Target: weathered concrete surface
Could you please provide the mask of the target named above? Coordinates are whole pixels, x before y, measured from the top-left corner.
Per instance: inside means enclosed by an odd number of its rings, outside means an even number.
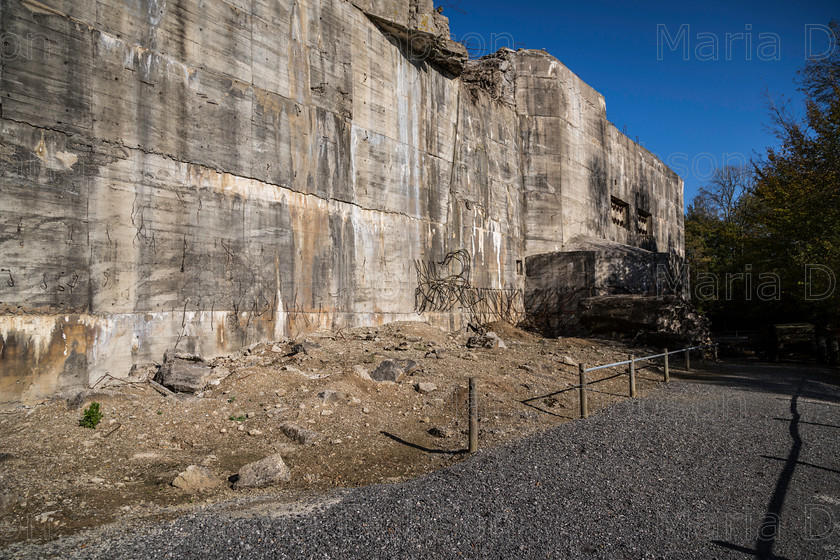
[[[132,364],[159,361],[167,347],[212,358],[256,341],[280,339],[316,329],[422,318],[453,329],[465,320],[523,316],[524,257],[555,250],[581,232],[639,246],[643,240],[610,227],[610,195],[652,215],[655,250],[682,252],[681,181],[650,154],[618,133],[606,120],[601,97],[545,52],[503,53],[515,89],[468,86],[458,77],[458,47],[447,41],[448,24],[426,0],[320,0],[268,2],[264,0],[37,0],[9,0],[0,6],[0,31],[9,44],[0,58],[0,197],[0,402],[36,401],[63,387],[94,383],[106,373],[125,378]],[[426,40],[434,47],[426,57],[416,46]],[[398,30],[403,36],[385,33],[382,25]]]

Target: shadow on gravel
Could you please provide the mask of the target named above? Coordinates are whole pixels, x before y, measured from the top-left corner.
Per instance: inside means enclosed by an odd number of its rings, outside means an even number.
[[[797,465],[804,464],[798,460],[802,449],[802,440],[799,430],[799,424],[801,416],[798,409],[798,402],[803,390],[806,380],[805,376],[801,374],[795,393],[791,399],[790,409],[792,417],[790,421],[789,431],[792,441],[792,445],[787,458],[783,459],[761,456],[766,458],[780,460],[786,462],[778,479],[758,532],[755,549],[750,549],[722,541],[714,540],[713,543],[719,546],[754,556],[761,559],[779,559],[773,552],[780,529],[782,510]]]
[[[800,398],[821,400],[834,404],[840,404],[840,370],[814,365],[808,365],[761,363],[743,361],[716,364],[687,372],[678,370],[673,372],[672,377],[678,380],[713,384],[748,391],[778,394],[780,399],[787,401],[795,389]],[[839,390],[835,393],[800,387],[796,388],[803,375],[807,375],[809,381],[822,383],[828,391],[835,387]]]
[[[405,440],[393,434],[383,431],[379,432],[392,440],[407,446],[427,453],[438,454],[443,454],[454,455],[465,454],[469,451],[467,449],[453,450],[445,450],[428,448]]]

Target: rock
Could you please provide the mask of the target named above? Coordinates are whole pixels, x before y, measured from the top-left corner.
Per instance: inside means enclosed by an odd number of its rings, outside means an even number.
[[[292,356],[300,354],[309,354],[308,350],[305,344],[300,343],[298,344],[294,344],[291,349],[290,353],[288,354]]]
[[[355,365],[352,369],[353,373],[362,379],[368,381],[373,381],[367,369],[360,365]]]
[[[327,409],[323,410],[320,413],[321,416],[331,416],[334,412],[334,411]]]
[[[221,481],[213,477],[209,470],[205,466],[190,465],[173,480],[172,485],[182,490],[189,492],[197,492],[211,489],[220,485]]]
[[[128,374],[129,378],[132,382],[140,382],[155,378],[159,369],[159,365],[155,363],[150,362],[148,363],[133,364],[130,369]]]
[[[490,331],[483,335],[477,335],[469,338],[466,345],[469,348],[477,348],[494,349],[499,348],[503,349],[507,348],[506,344],[494,332]]]
[[[248,435],[251,436],[259,436],[263,435],[263,432],[261,430],[257,429],[252,429],[248,431]]]
[[[505,349],[508,347],[503,340],[495,333],[491,331],[488,331],[485,336],[488,340],[492,341],[493,348],[498,348]]]
[[[371,378],[376,381],[381,382],[399,382],[405,375],[405,371],[395,360],[384,360],[371,374]]]
[[[296,442],[302,445],[308,445],[315,442],[321,437],[319,433],[308,429],[302,428],[290,423],[284,423],[280,428],[287,437]]]
[[[187,393],[196,393],[202,391],[210,380],[213,372],[209,365],[199,356],[188,354],[179,354],[170,348],[164,355],[164,363],[160,368],[155,378],[156,382],[173,391]]]
[[[576,366],[579,364],[574,359],[567,355],[566,356],[562,356],[559,360],[560,363],[571,366]]]
[[[402,368],[406,374],[410,375],[418,371],[422,370],[422,364],[416,361],[409,359],[399,360],[396,361]]]
[[[318,396],[321,400],[323,404],[331,404],[339,402],[345,399],[347,397],[343,392],[331,390],[325,390],[318,394]]]
[[[290,469],[284,462],[280,454],[276,454],[255,462],[246,464],[240,469],[238,478],[233,485],[234,489],[251,488],[258,488],[278,483],[284,481],[288,481],[291,477]]]
[[[285,352],[282,347],[281,347],[277,345],[273,345],[270,350],[272,353],[281,354],[285,353]]]
[[[15,455],[11,453],[7,452],[0,452],[0,464],[15,459]]]
[[[368,414],[370,413],[370,409],[368,407],[364,407],[363,406],[362,411],[364,414]]]
[[[441,426],[434,426],[428,430],[428,433],[434,437],[444,439],[451,438],[455,436],[455,432],[452,428]]]
[[[445,357],[445,353],[443,350],[439,349],[433,349],[426,353],[424,357],[427,358],[443,359]]]
[[[90,480],[91,483],[97,484],[101,484],[105,482],[105,479],[104,479],[100,477],[91,477]]]
[[[524,364],[519,366],[519,369],[521,369],[529,373],[535,373],[537,369],[530,365]]]
[[[422,394],[427,394],[435,391],[438,389],[434,383],[424,382],[420,382],[415,385],[416,390]]]

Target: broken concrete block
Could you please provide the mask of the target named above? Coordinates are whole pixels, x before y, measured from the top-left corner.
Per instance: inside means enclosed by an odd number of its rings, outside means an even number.
[[[383,382],[399,382],[405,375],[405,371],[400,363],[394,360],[384,360],[371,374],[371,378],[376,381]]]
[[[425,382],[420,382],[415,385],[416,390],[422,394],[427,394],[433,392],[437,390],[437,386],[433,383]]]
[[[213,477],[207,467],[194,465],[190,465],[173,480],[172,485],[185,491],[190,492],[196,492],[208,490],[216,487],[220,485],[221,481]]]
[[[470,337],[466,343],[467,348],[474,348],[497,349],[497,348],[506,349],[507,347],[500,337],[491,331],[483,335],[478,335]]]
[[[291,473],[289,468],[284,462],[280,454],[276,454],[265,458],[255,462],[246,464],[240,469],[238,478],[234,484],[234,489],[251,488],[258,488],[284,481],[288,481],[291,477]]]
[[[290,423],[284,423],[280,428],[286,436],[297,443],[304,445],[308,445],[315,442],[321,437],[318,432],[300,427]]]
[[[188,354],[179,354],[170,349],[164,355],[164,362],[154,380],[165,387],[176,392],[195,393],[202,391],[206,386],[212,377],[213,372],[209,365],[199,356]]]

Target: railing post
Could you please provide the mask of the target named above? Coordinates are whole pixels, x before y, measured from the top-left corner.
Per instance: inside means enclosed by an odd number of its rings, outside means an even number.
[[[686,346],[685,353],[685,367],[686,371],[690,371],[691,370],[690,361],[690,348]]]
[[[713,350],[714,354],[713,353],[715,363],[719,362],[718,357],[718,346],[716,342],[713,346]]]
[[[470,453],[475,453],[478,449],[478,396],[475,387],[475,377],[470,377],[470,402],[469,406],[470,412]]]
[[[478,404],[477,399],[476,382],[475,378],[469,378],[469,453],[475,453],[478,448],[478,436],[477,413]]]
[[[708,348],[705,344],[701,349],[701,361],[703,366],[707,366],[707,355],[706,357],[707,349]]]
[[[669,382],[669,359],[668,348],[663,349],[664,355],[664,382],[667,383]]]
[[[629,394],[630,398],[634,398],[636,396],[635,373],[635,360],[633,355],[631,353],[630,357],[629,372]]]
[[[581,363],[579,366],[580,386],[579,384],[580,404],[580,412],[581,418],[585,419],[588,418],[588,405],[587,398],[586,375],[586,369],[585,364]]]

